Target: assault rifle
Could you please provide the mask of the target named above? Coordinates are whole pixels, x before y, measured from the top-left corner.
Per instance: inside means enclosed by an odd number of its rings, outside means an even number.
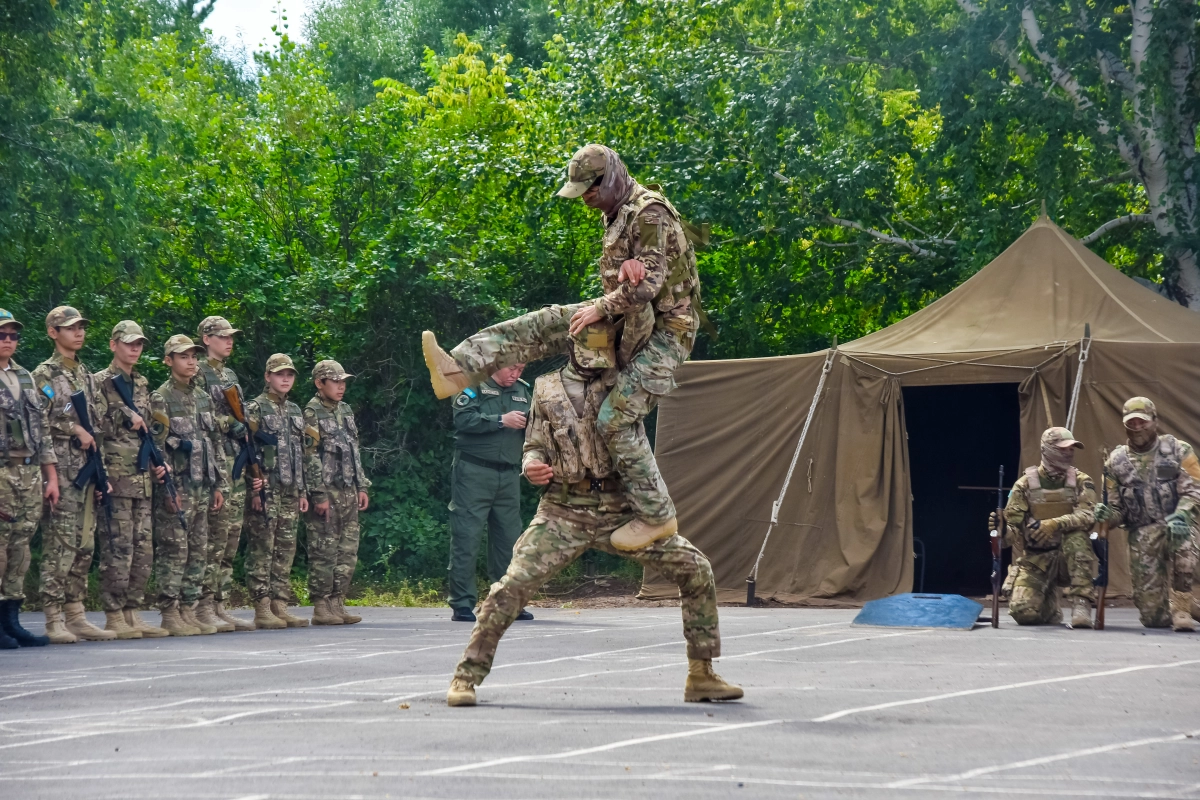
[[[263,513],[267,514],[266,470],[261,451],[257,444],[277,446],[278,441],[276,436],[260,430],[251,434],[243,405],[239,387],[235,384],[221,390],[235,419],[246,428],[246,432],[240,442],[240,449],[233,466],[232,481],[240,478],[244,470],[248,470],[252,479],[264,481],[259,493],[263,508]]]
[[[93,446],[87,450],[87,461],[79,471],[73,484],[76,489],[83,490],[89,483],[94,482],[96,491],[100,493],[102,503],[105,509],[108,524],[111,528],[111,519],[112,501],[109,492],[109,481],[99,449],[99,444],[90,418],[89,405],[86,395],[82,390],[71,394],[71,400],[81,427],[93,438]],[[78,437],[73,437],[73,444],[82,450],[82,446]]]
[[[1002,532],[1006,524],[1005,520],[1003,495],[1004,491],[1004,467],[1002,463],[999,468],[999,474],[997,490],[996,528],[990,531],[990,541],[992,560],[991,582],[992,586],[991,613],[990,623],[993,628],[999,628],[1000,593],[1003,579],[1001,574],[1002,570],[1002,545],[1003,539]]]
[[[1109,522],[1107,520],[1098,524],[1097,529],[1091,533],[1092,546],[1098,558],[1099,563],[1097,576],[1093,580],[1093,586],[1097,588],[1096,601],[1096,614],[1094,626],[1094,630],[1103,630],[1105,623],[1105,597],[1108,584],[1109,554],[1107,537]],[[1103,463],[1102,480],[1102,503],[1107,506],[1109,500],[1107,483],[1109,450],[1105,448],[1102,452]]]
[[[137,468],[139,472],[147,472],[151,464],[156,467],[166,468],[162,483],[170,502],[174,507],[181,526],[184,530],[188,530],[188,523],[180,502],[176,484],[162,452],[154,442],[152,436],[144,429],[139,429],[140,444],[137,460]],[[123,374],[119,373],[110,378],[113,387],[127,408],[140,414],[134,402],[132,385]]]

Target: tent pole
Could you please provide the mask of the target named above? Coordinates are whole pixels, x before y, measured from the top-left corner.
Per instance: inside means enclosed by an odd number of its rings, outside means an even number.
[[[832,346],[827,354],[816,390],[812,401],[778,498],[772,505],[770,522],[759,552],[747,580],[747,607],[753,606],[755,602],[756,581],[760,563],[764,555],[768,540],[777,521],[780,508],[787,492],[803,445],[822,393],[827,376],[831,371],[838,344],[835,335]]]
[[[1080,353],[1078,366],[1065,426],[1069,430],[1073,431],[1081,385],[1084,365],[1088,359],[1091,341],[1090,323],[1085,323],[1084,337],[1080,343]]]

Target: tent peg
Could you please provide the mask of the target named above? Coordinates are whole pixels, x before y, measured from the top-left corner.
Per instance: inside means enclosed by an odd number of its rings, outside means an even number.
[[[755,596],[756,584],[756,579],[753,577],[748,577],[746,581],[747,587],[747,594],[746,607],[754,607],[756,600]]]

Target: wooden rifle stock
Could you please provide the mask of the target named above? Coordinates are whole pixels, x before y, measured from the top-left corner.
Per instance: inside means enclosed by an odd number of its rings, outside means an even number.
[[[267,510],[266,475],[261,463],[261,455],[254,443],[254,437],[251,435],[240,392],[237,385],[231,385],[221,390],[223,395],[228,403],[234,418],[247,429],[241,443],[246,461],[246,468],[251,478],[264,481],[263,488],[259,490],[264,512]],[[235,475],[230,479],[236,479]]]

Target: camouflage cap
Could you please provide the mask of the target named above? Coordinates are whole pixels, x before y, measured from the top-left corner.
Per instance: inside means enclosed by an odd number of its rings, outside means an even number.
[[[204,348],[194,342],[189,336],[182,334],[177,334],[170,337],[167,341],[164,348],[164,357],[176,354],[191,352],[203,352]]]
[[[272,373],[279,372],[287,369],[296,370],[291,358],[287,354],[277,353],[270,356],[266,363],[266,373]]]
[[[1131,398],[1125,402],[1122,412],[1123,414],[1123,422],[1127,423],[1133,419],[1141,419],[1147,421],[1153,421],[1157,416],[1155,404],[1146,397],[1139,396]]]
[[[314,380],[319,380],[326,379],[338,381],[353,377],[353,375],[345,371],[339,362],[332,360],[322,360],[315,365],[312,372],[312,376]]]
[[[46,323],[47,327],[67,327],[81,322],[86,323],[91,322],[82,316],[78,310],[73,307],[67,306],[60,306],[51,310],[46,318]]]
[[[143,329],[135,322],[131,320],[123,320],[114,325],[110,339],[129,344],[139,341],[148,342],[148,338],[144,334]]]
[[[23,324],[15,319],[11,312],[0,307],[0,327],[11,325],[17,327],[18,329],[23,328]]]
[[[1050,446],[1057,446],[1064,449],[1073,447],[1079,449],[1084,449],[1084,445],[1073,437],[1072,431],[1064,427],[1051,427],[1044,432],[1041,438],[1041,444],[1043,447]]]
[[[592,370],[604,370],[616,365],[615,335],[615,327],[611,322],[603,321],[586,327],[571,337],[575,363],[582,368]]]
[[[229,336],[242,331],[233,327],[226,318],[218,316],[207,316],[198,326],[197,332],[200,337],[208,335]]]
[[[603,147],[597,144],[589,144],[578,150],[571,159],[567,168],[567,180],[556,195],[566,198],[575,198],[583,195],[596,179],[605,174],[606,162],[606,157]]]

